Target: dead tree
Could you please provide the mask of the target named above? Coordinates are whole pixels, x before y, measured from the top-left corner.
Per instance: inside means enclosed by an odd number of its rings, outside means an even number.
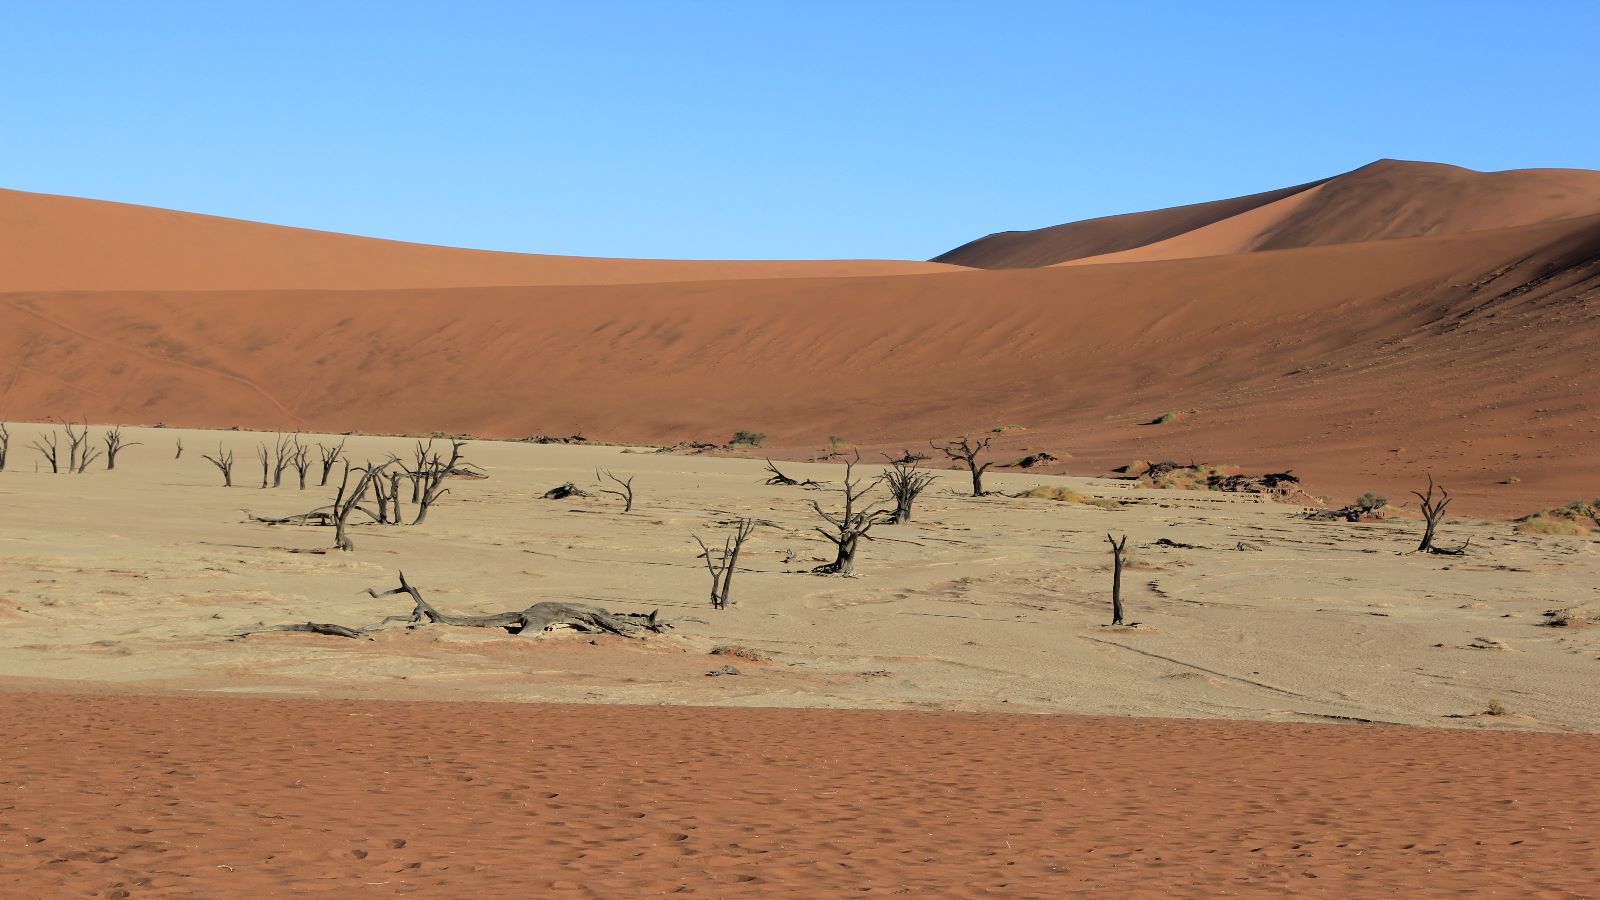
[[[59,433],[53,430],[34,441],[29,445],[38,452],[51,467],[52,473],[59,474]]]
[[[0,471],[4,471],[6,465],[9,449],[9,443],[10,435],[5,423],[0,423]]]
[[[232,487],[232,470],[234,462],[234,455],[231,450],[225,451],[220,443],[218,453],[215,457],[202,453],[202,458],[212,463],[222,473],[225,487]]]
[[[436,452],[431,452],[432,440],[425,446],[417,441],[417,457],[420,462],[412,477],[420,479],[420,490],[417,494],[418,511],[411,525],[420,525],[425,519],[429,510],[449,490],[444,485],[446,479],[452,475],[477,474],[462,469],[462,451],[467,441],[451,438],[452,451],[449,459],[445,460]]]
[[[1434,546],[1435,533],[1438,526],[1443,520],[1446,509],[1452,499],[1447,490],[1439,487],[1440,498],[1435,499],[1435,484],[1429,473],[1427,493],[1411,492],[1421,500],[1421,509],[1425,523],[1423,536],[1415,552],[1445,555],[1463,555],[1470,545],[1470,538],[1458,548],[1451,549]]]
[[[140,442],[124,442],[122,437],[119,425],[108,430],[102,437],[105,444],[106,467],[108,471],[115,469],[117,456],[122,450],[128,447],[141,445]]]
[[[981,497],[985,495],[982,483],[983,474],[992,464],[992,460],[981,464],[976,460],[980,454],[987,450],[992,438],[983,438],[975,443],[967,436],[963,436],[959,442],[948,442],[942,445],[932,444],[933,448],[943,452],[950,460],[963,462],[971,473],[973,497]]]
[[[883,479],[896,505],[889,523],[898,525],[910,522],[914,500],[938,477],[934,474],[920,470],[915,461],[909,463],[898,460],[892,460],[889,469],[884,472]]]
[[[486,615],[451,615],[437,610],[423,598],[419,590],[410,584],[400,572],[398,587],[383,591],[368,587],[362,592],[375,599],[403,593],[409,595],[414,605],[411,614],[389,616],[369,625],[350,627],[333,624],[307,622],[245,629],[234,633],[238,637],[271,632],[305,632],[350,638],[359,638],[392,625],[400,624],[410,628],[434,625],[498,628],[512,634],[536,637],[553,628],[566,627],[585,633],[606,633],[632,638],[662,633],[683,621],[705,623],[692,617],[661,619],[658,610],[650,613],[615,613],[585,604],[547,601],[533,604],[525,609]]]
[[[271,463],[270,458],[270,453],[264,442],[258,443],[257,454],[262,469],[261,484],[261,488],[265,489],[269,486],[270,468]]]
[[[176,438],[176,446],[174,459],[181,459],[184,447],[183,446],[183,442],[181,436]]]
[[[330,477],[332,468],[338,461],[344,449],[345,441],[341,440],[336,446],[329,447],[319,442],[318,449],[321,462],[321,477],[320,486],[326,486]]]
[[[712,580],[710,598],[712,609],[725,610],[730,605],[731,581],[736,569],[743,543],[748,539],[757,526],[756,520],[741,517],[737,522],[733,534],[726,537],[721,551],[714,553],[697,535],[693,539],[699,544]]]
[[[71,422],[66,422],[63,426],[69,442],[69,451],[67,472],[82,472],[80,453],[85,453],[88,447],[89,431],[86,423],[81,426],[76,426]]]
[[[310,448],[300,443],[296,437],[290,460],[291,467],[296,471],[300,490],[306,490],[308,473],[311,467]]]
[[[346,533],[351,515],[358,509],[375,482],[381,478],[389,463],[378,466],[369,465],[355,470],[360,475],[354,487],[350,486],[351,467],[346,459],[342,480],[331,507],[333,524],[335,528],[334,550],[354,551],[353,543]]]
[[[1123,608],[1121,598],[1121,591],[1122,575],[1124,564],[1124,553],[1127,541],[1127,535],[1122,536],[1120,543],[1108,533],[1107,540],[1112,544],[1113,562],[1113,582],[1112,591],[1113,613],[1112,626],[1123,625]]]
[[[881,476],[865,483],[853,478],[853,465],[860,460],[858,453],[855,459],[846,463],[843,483],[844,505],[842,513],[836,516],[827,512],[815,501],[810,501],[814,511],[832,526],[833,532],[817,526],[817,531],[835,545],[838,554],[833,562],[815,567],[812,571],[819,574],[852,575],[859,542],[863,539],[872,540],[868,532],[872,527],[889,520],[894,514],[876,505],[862,506],[862,500],[883,480]]]
[[[635,476],[630,475],[626,480],[617,477],[609,470],[596,470],[596,479],[604,485],[604,479],[608,479],[618,485],[620,489],[609,489],[602,486],[599,490],[603,493],[615,496],[623,500],[625,504],[624,513],[631,512],[634,500],[634,495],[632,484]]]
[[[85,442],[81,450],[77,469],[75,470],[77,474],[82,474],[86,472],[90,463],[99,457],[101,453],[100,449],[91,446],[87,444],[87,433],[85,433]]]
[[[787,486],[820,487],[822,483],[809,479],[800,482],[781,472],[769,458],[766,462],[766,469],[773,474],[764,483],[768,485]]]
[[[283,472],[290,467],[293,457],[293,447],[298,445],[298,436],[287,437],[279,433],[275,439],[275,444],[273,466],[273,488],[281,487]]]

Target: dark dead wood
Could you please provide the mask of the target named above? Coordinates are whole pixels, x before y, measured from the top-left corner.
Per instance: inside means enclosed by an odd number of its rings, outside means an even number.
[[[232,487],[232,470],[234,462],[234,455],[231,450],[225,451],[219,442],[218,454],[214,457],[203,453],[202,458],[212,463],[221,473],[224,479],[224,487]],[[180,442],[180,455],[181,453],[181,440]]]
[[[889,469],[883,474],[883,480],[895,502],[895,508],[888,524],[904,524],[910,521],[914,502],[919,495],[938,477],[934,474],[920,470],[916,462],[908,463],[892,460]]]
[[[664,633],[680,622],[690,621],[705,624],[702,620],[691,617],[661,619],[659,610],[648,613],[616,613],[588,604],[547,601],[536,603],[524,609],[484,615],[457,615],[444,613],[432,606],[401,572],[398,587],[381,591],[369,587],[362,592],[375,599],[404,593],[410,597],[414,607],[408,616],[390,616],[371,624],[354,628],[324,623],[301,623],[258,627],[234,632],[239,637],[262,633],[288,631],[309,632],[356,639],[396,624],[414,627],[433,625],[468,627],[499,628],[513,634],[536,636],[555,627],[569,627],[585,633],[608,633],[630,638]]]
[[[794,479],[781,472],[769,458],[765,460],[766,470],[773,474],[763,483],[768,485],[785,486],[820,487],[825,483],[809,479],[803,481]]]
[[[593,495],[579,488],[571,482],[566,482],[550,489],[541,495],[541,499],[552,500],[558,500],[567,499],[572,497],[589,498]]]
[[[1437,486],[1439,497],[1435,497],[1436,485],[1429,473],[1426,494],[1414,491],[1411,493],[1419,498],[1424,519],[1424,532],[1417,548],[1412,552],[1445,555],[1464,555],[1470,545],[1470,538],[1459,547],[1454,549],[1434,546],[1437,527],[1441,524],[1452,497],[1442,486]]]
[[[53,474],[60,474],[59,461],[59,436],[57,432],[52,431],[43,435],[40,439],[30,442],[30,447],[38,452],[50,466]]]
[[[975,442],[968,436],[963,436],[959,441],[947,442],[943,445],[930,443],[933,448],[945,454],[949,459],[963,463],[969,471],[972,481],[973,497],[981,497],[985,495],[982,483],[982,478],[987,469],[993,464],[993,460],[980,464],[977,459],[990,445],[992,438],[985,437]]]
[[[344,450],[345,440],[341,440],[337,445],[329,446],[319,442],[317,446],[320,460],[321,470],[320,486],[326,486],[330,477],[332,468],[338,462]]]
[[[120,426],[116,426],[107,430],[103,437],[105,447],[106,469],[110,471],[115,469],[118,455],[123,449],[134,446],[140,446],[141,442],[127,442],[123,440]]]
[[[1127,542],[1127,535],[1122,536],[1120,542],[1107,533],[1107,540],[1111,543],[1114,563],[1112,596],[1113,604],[1113,619],[1111,624],[1115,626],[1123,624],[1123,609],[1121,597],[1121,586],[1124,563],[1124,553]]]
[[[742,517],[737,522],[734,533],[726,537],[720,553],[715,552],[697,536],[693,538],[701,548],[711,579],[710,601],[713,609],[726,609],[731,601],[731,583],[743,545],[757,527],[757,520]]]
[[[843,511],[836,516],[825,510],[814,500],[810,501],[813,510],[831,526],[831,531],[820,527],[814,529],[836,547],[836,556],[833,561],[813,568],[813,573],[824,574],[853,575],[856,556],[861,539],[872,540],[869,532],[872,527],[890,520],[894,515],[892,511],[880,508],[879,504],[862,505],[865,497],[884,479],[882,475],[864,483],[853,477],[853,467],[859,460],[859,453],[845,465],[843,488]]]
[[[9,451],[9,445],[10,435],[5,423],[0,423],[0,471],[4,471],[6,464]]]
[[[619,489],[600,488],[600,492],[615,496],[623,500],[625,505],[624,513],[631,512],[634,501],[633,481],[635,476],[631,475],[625,480],[618,477],[608,470],[596,470],[596,479],[604,485],[603,479],[608,479],[617,484]]]

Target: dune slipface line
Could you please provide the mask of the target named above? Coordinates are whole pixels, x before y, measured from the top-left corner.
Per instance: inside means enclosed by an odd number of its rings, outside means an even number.
[[[1093,889],[1125,897],[1230,893],[1585,895],[1600,879],[1600,794],[1582,774],[1600,751],[1600,737],[1111,718],[993,716],[951,713],[271,700],[242,697],[0,693],[0,879],[11,896],[257,896],[300,892],[619,896],[672,892],[714,897],[885,894],[1056,897]]]

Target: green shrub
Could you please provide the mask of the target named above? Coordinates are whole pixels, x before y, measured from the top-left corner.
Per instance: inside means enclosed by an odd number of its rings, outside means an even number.
[[[742,430],[735,432],[729,442],[729,446],[737,446],[760,447],[767,436],[765,433]]]

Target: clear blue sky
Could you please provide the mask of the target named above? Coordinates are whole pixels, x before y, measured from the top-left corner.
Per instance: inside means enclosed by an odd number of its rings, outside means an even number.
[[[1483,169],[1541,166],[1600,168],[1600,77],[1594,69],[1600,2],[1345,2],[1309,3],[829,2],[227,2],[8,0],[0,11],[0,185],[417,241],[534,252],[656,257],[927,257],[985,233],[1255,192],[1334,174],[1382,157],[1437,160]]]

